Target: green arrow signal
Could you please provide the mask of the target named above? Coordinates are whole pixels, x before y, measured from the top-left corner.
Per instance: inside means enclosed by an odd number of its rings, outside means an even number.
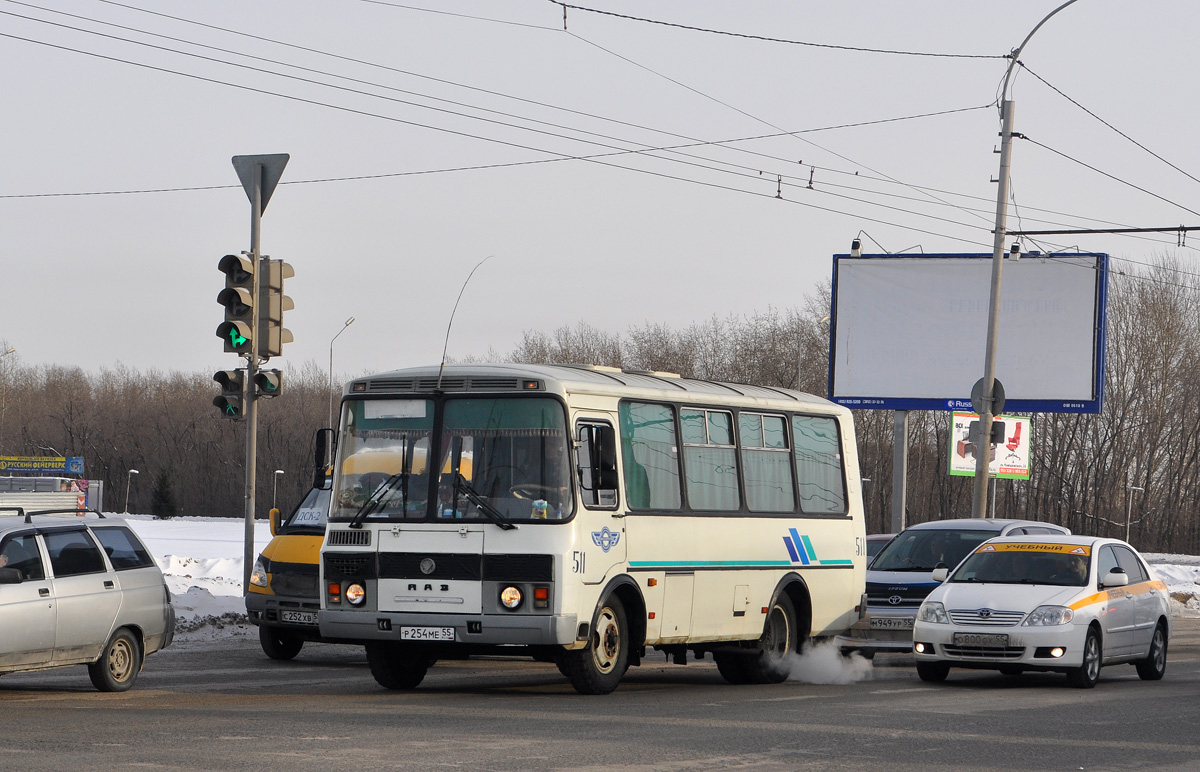
[[[238,348],[245,344],[249,339],[239,333],[236,327],[231,327],[229,331],[229,336],[231,341],[231,345],[235,348]]]

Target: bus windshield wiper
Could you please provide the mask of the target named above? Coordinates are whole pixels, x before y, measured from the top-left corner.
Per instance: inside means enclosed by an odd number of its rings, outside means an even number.
[[[497,509],[474,489],[461,473],[455,472],[454,487],[456,492],[460,493],[473,504],[490,520],[504,530],[512,530],[518,527],[508,520],[506,516]]]
[[[361,522],[365,517],[378,509],[392,491],[396,481],[402,481],[401,489],[406,500],[409,474],[405,472],[400,472],[390,476],[375,490],[350,521],[349,528],[361,528]]]

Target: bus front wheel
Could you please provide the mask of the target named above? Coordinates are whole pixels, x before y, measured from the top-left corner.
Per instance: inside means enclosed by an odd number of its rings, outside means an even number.
[[[615,690],[628,666],[630,641],[626,615],[620,600],[614,595],[605,600],[597,610],[587,646],[579,650],[565,651],[560,655],[559,668],[568,678],[576,691],[582,694],[606,694]]]
[[[421,683],[433,661],[410,647],[390,642],[388,643],[368,643],[365,647],[368,663],[372,674],[378,684],[388,689],[401,690],[414,689]]]

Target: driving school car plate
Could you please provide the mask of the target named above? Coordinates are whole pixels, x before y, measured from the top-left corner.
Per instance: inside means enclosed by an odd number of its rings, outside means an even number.
[[[873,629],[906,629],[911,630],[913,627],[914,617],[871,617],[869,626]]]
[[[317,625],[317,614],[313,611],[302,611],[280,610],[280,621],[287,623],[313,625]]]
[[[1006,634],[953,633],[953,644],[963,646],[1004,647],[1008,646],[1009,636]]]
[[[455,629],[452,627],[409,627],[405,626],[400,628],[400,637],[402,640],[425,641],[455,641]]]

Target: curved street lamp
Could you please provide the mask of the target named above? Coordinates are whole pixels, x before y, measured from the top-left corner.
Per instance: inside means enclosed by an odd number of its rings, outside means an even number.
[[[972,502],[972,515],[977,518],[987,517],[987,491],[990,481],[991,445],[990,440],[992,424],[996,411],[994,402],[996,357],[996,342],[998,330],[998,304],[1001,286],[1003,262],[1005,258],[1006,219],[1009,190],[1009,176],[1014,104],[1008,97],[1011,74],[1025,46],[1036,32],[1053,16],[1078,0],[1067,0],[1044,17],[1011,54],[1000,94],[1002,124],[1000,162],[994,234],[993,255],[984,373],[982,380],[982,395],[976,458],[976,469]]]
[[[333,345],[336,340],[351,324],[355,322],[355,317],[352,316],[346,320],[342,328],[331,338],[330,346],[328,388],[330,395],[330,411],[329,427],[334,427],[334,402],[333,379]]]
[[[273,482],[272,509],[276,509],[276,496],[279,477],[285,474],[284,470],[278,469],[273,472]]]
[[[124,513],[129,514],[129,496],[132,476],[140,473],[137,469],[129,469],[127,475],[127,483],[125,500]]]

